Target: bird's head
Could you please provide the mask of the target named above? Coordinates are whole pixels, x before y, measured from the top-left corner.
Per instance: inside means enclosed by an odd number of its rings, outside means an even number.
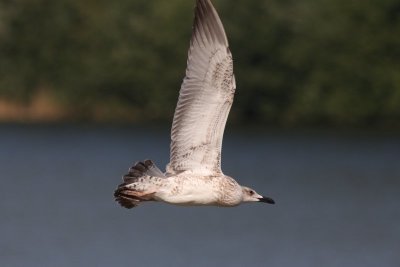
[[[241,201],[246,202],[262,202],[271,204],[275,204],[275,202],[272,198],[263,196],[258,194],[256,191],[248,187],[242,186],[243,200]]]

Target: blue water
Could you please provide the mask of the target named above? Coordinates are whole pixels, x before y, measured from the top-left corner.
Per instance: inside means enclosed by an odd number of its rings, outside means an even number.
[[[201,207],[178,207],[150,202],[131,210],[123,209],[113,201],[113,190],[121,181],[121,177],[134,161],[150,158],[163,168],[169,159],[169,129],[145,129],[130,127],[68,126],[22,126],[2,125],[0,131],[0,266],[258,266],[337,267],[400,266],[400,136],[381,134],[285,133],[272,131],[254,132],[228,130],[224,139],[223,170],[243,184],[253,187],[259,192],[275,198],[277,205],[249,204],[233,208]]]

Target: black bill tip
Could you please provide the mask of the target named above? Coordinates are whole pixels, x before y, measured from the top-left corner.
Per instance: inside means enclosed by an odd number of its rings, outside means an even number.
[[[259,202],[262,202],[270,204],[275,204],[275,202],[272,198],[263,196],[263,197],[259,199]]]

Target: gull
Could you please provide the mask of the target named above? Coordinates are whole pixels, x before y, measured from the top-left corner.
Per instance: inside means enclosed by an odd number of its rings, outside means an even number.
[[[170,161],[164,173],[150,160],[135,163],[123,177],[123,183],[118,186],[114,193],[115,200],[122,206],[126,208],[133,208],[146,201],[157,201],[170,204],[190,206],[201,205],[228,207],[233,207],[245,202],[261,202],[275,204],[274,199],[258,194],[254,189],[241,185],[233,178],[223,174],[221,167],[221,152],[224,129],[233,100],[236,87],[233,71],[233,62],[224,28],[220,19],[210,0],[196,0],[195,15],[187,63],[186,75],[181,86],[179,97],[172,124],[170,151]]]

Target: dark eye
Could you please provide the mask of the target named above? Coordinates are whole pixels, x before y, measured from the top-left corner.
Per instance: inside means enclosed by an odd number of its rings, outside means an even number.
[[[249,192],[250,195],[253,195],[254,193],[253,189],[252,191],[251,189]]]

